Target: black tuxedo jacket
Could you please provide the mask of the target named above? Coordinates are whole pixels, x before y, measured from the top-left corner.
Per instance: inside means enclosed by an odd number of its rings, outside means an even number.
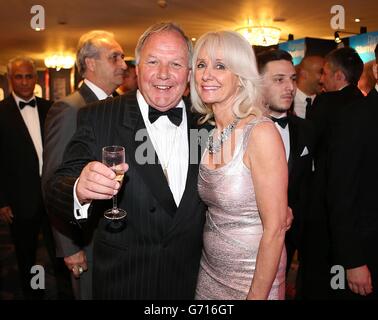
[[[326,299],[338,293],[330,287],[332,261],[333,259],[332,249],[333,245],[331,236],[333,231],[331,230],[329,211],[329,203],[333,201],[332,196],[329,192],[329,178],[331,173],[330,162],[330,149],[333,143],[338,138],[335,136],[336,130],[340,124],[341,117],[349,112],[349,105],[362,99],[363,95],[356,86],[350,85],[339,91],[325,93],[317,97],[309,115],[309,119],[314,126],[315,132],[315,140],[314,159],[315,169],[311,191],[311,199],[308,213],[304,220],[304,237],[302,255],[303,297],[307,299]],[[344,160],[340,160],[339,165],[342,165]]]
[[[303,219],[308,209],[309,195],[309,191],[311,183],[312,173],[313,147],[314,134],[312,126],[308,121],[293,115],[288,115],[289,122],[290,152],[288,162],[289,179],[288,188],[288,205],[293,211],[294,218],[292,226],[285,236],[297,249],[300,244],[300,240],[303,230]]]
[[[312,121],[316,134],[316,159],[315,166],[322,157],[322,161],[326,155],[330,140],[332,139],[333,129],[340,123],[340,118],[345,111],[345,108],[350,104],[361,99],[363,96],[360,90],[355,85],[349,85],[338,91],[324,93],[316,97],[308,115],[308,119]]]
[[[69,219],[73,219],[73,184],[83,168],[89,161],[96,160],[101,161],[101,148],[108,145],[123,145],[126,150],[126,161],[130,167],[118,196],[118,205],[127,211],[126,228],[119,232],[113,233],[109,232],[109,221],[103,218],[104,207],[110,208],[112,203],[105,201],[92,201],[89,220],[95,217],[100,218],[94,245],[94,266],[93,289],[94,298],[107,299],[192,299],[194,295],[201,254],[203,225],[205,220],[205,207],[198,195],[197,188],[198,160],[189,164],[185,190],[179,207],[177,208],[162,170],[160,164],[141,164],[136,161],[135,155],[142,145],[147,143],[152,145],[148,137],[141,141],[136,140],[138,130],[146,128],[134,93],[95,103],[81,110],[78,117],[78,128],[73,138],[65,151],[63,164],[49,181],[46,199],[53,212]],[[187,111],[188,121],[188,128],[195,128],[191,113]],[[191,147],[190,153],[198,152],[198,139]]]
[[[97,97],[84,82],[81,87],[74,93],[54,103],[47,114],[45,126],[45,136],[43,158],[43,163],[42,186],[45,194],[47,187],[47,182],[52,176],[63,160],[63,154],[68,143],[76,131],[77,117],[77,112],[86,105],[93,102],[98,101]],[[92,239],[92,235],[88,227],[85,233],[75,224],[57,219],[53,212],[48,212],[56,241],[57,256],[62,257],[70,256],[83,248]]]
[[[10,206],[13,212],[15,220],[25,220],[38,219],[44,211],[41,188],[41,181],[39,171],[39,163],[37,154],[31,137],[17,105],[12,94],[0,103],[0,148],[1,152],[0,163],[0,207]],[[46,116],[52,102],[36,97],[42,138],[43,140],[43,129]]]
[[[331,197],[329,202],[333,257],[334,263],[342,265],[346,268],[353,268],[367,264],[372,274],[374,291],[378,291],[378,204],[377,200],[378,184],[378,149],[377,145],[378,137],[377,121],[378,117],[378,92],[373,88],[368,96],[361,101],[348,107],[348,111],[342,118],[330,151],[330,166],[329,193]]]

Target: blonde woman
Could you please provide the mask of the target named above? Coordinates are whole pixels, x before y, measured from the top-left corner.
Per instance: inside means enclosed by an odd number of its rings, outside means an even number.
[[[262,99],[261,86],[253,50],[246,40],[237,33],[228,31],[206,33],[198,41],[194,51],[191,85],[191,95],[194,109],[203,115],[202,122],[211,121],[216,127],[210,136],[207,149],[203,156],[200,167],[198,186],[200,196],[208,207],[203,237],[204,243],[196,292],[196,299],[284,299],[285,291],[285,274],[286,252],[284,246],[287,210],[287,166],[284,149],[281,138],[273,123],[268,118],[264,117],[265,111]]]

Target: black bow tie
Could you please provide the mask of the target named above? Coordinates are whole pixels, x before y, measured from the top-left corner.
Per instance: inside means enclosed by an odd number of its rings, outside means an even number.
[[[178,126],[181,124],[182,120],[182,116],[183,108],[173,108],[168,110],[164,112],[162,112],[156,109],[149,106],[149,113],[148,117],[151,124],[155,122],[160,116],[162,116],[166,115],[172,123]]]
[[[29,105],[28,106],[34,107],[36,106],[36,102],[35,99],[32,100],[28,102],[26,102],[20,101],[19,104],[19,108],[22,110],[25,106]]]
[[[285,117],[279,118],[271,117],[272,121],[276,122],[279,125],[284,129],[285,129],[288,123],[288,118],[286,115]]]

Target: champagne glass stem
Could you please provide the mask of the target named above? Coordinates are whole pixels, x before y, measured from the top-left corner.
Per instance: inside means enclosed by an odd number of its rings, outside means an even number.
[[[117,204],[117,195],[113,195],[113,212],[117,212],[118,211]]]

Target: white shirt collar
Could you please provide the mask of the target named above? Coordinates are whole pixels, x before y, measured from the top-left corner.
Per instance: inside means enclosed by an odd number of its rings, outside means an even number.
[[[25,102],[25,103],[37,98],[35,98],[35,95],[34,95],[28,100],[27,101],[19,97],[12,91],[12,94],[16,103],[16,104],[19,108],[19,105],[20,101]]]
[[[375,86],[375,90],[377,90],[378,92],[378,82]]]
[[[287,116],[287,112],[282,113],[280,115],[276,116],[275,116],[271,114],[271,116],[277,119],[279,119]]]
[[[103,90],[96,85],[94,83],[87,79],[84,79],[84,83],[90,88],[97,97],[99,100],[103,100],[107,98],[109,95],[104,92],[104,90]]]
[[[315,97],[315,95],[310,95],[312,96],[307,95],[302,91],[298,88],[297,87],[297,91],[296,95],[297,99],[298,99],[304,103],[308,97],[313,101]]]

